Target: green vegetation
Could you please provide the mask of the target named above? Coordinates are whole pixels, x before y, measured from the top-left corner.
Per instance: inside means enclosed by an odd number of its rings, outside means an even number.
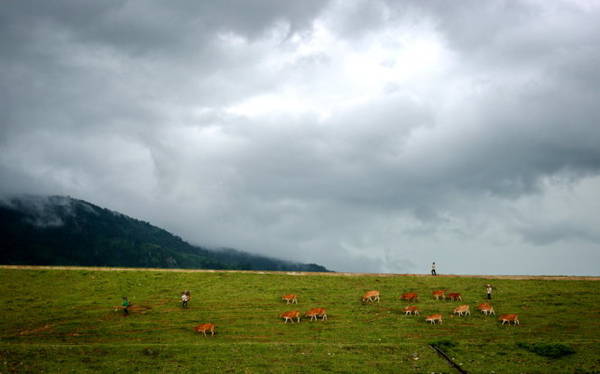
[[[0,202],[0,264],[35,265],[66,265],[128,267],[211,269],[306,271],[326,272],[327,268],[314,264],[299,264],[251,254],[232,249],[209,250],[201,247],[191,245],[180,238],[164,230],[142,221],[94,205],[84,201],[60,196],[27,196]]]
[[[263,274],[226,272],[201,273],[142,271],[24,270],[0,269],[0,372],[90,373],[95,372],[146,373],[150,372],[313,373],[441,373],[456,372],[427,345],[436,341],[452,359],[470,373],[600,373],[600,319],[600,298],[595,281],[573,280],[523,280],[434,277],[400,277]],[[473,307],[484,300],[486,282],[496,286],[493,303],[497,313],[518,313],[521,326],[501,326],[495,317],[486,317],[473,310],[473,316],[459,317],[449,314],[460,302],[431,300],[430,291],[441,288],[462,293],[465,302]],[[278,317],[281,312],[296,309],[305,311],[312,307],[327,307],[329,320],[284,324]],[[518,347],[517,343],[532,345],[560,343],[573,348],[575,353],[559,358],[545,357]],[[408,304],[399,300],[401,293],[410,291],[419,292],[422,316],[405,316],[401,309]],[[216,323],[218,333],[212,338],[193,333],[193,325],[208,322]],[[361,304],[360,295],[370,289],[381,290],[381,304]],[[112,308],[121,303],[121,296],[128,296],[134,307],[128,317]],[[185,288],[193,291],[189,308],[181,309],[178,297]],[[431,325],[424,322],[424,316],[431,313],[443,313],[444,324]],[[287,305],[279,299],[283,293],[298,293],[299,305]]]
[[[537,354],[541,356],[553,358],[558,358],[572,354],[576,351],[571,347],[567,345],[563,344],[552,344],[538,343],[530,344],[519,342],[517,346],[524,349]]]
[[[431,345],[436,346],[442,349],[447,348],[451,348],[456,346],[458,344],[448,339],[442,339],[440,340],[435,341],[428,343]]]

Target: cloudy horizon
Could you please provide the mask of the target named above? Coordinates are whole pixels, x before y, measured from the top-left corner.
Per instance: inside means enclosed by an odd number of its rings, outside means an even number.
[[[163,3],[159,1],[8,1],[0,10],[0,103],[0,196],[25,193],[70,195],[160,226],[196,245],[233,248],[292,261],[317,263],[336,271],[426,273],[434,260],[440,273],[469,274],[600,275],[600,69],[600,3],[595,1],[463,1],[458,3],[397,1],[321,1],[285,2],[274,0]]]

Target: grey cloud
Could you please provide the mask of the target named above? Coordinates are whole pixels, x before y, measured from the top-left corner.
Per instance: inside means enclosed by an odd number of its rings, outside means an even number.
[[[583,228],[571,225],[565,222],[561,222],[553,225],[540,225],[532,227],[524,227],[520,229],[520,232],[523,237],[523,239],[535,245],[541,246],[562,241],[564,242],[572,240],[576,242],[583,241],[588,241],[591,243],[598,243],[600,240],[600,235],[595,232],[587,230]]]
[[[534,253],[541,247],[572,243],[580,237],[597,246],[598,231],[576,224],[557,231],[531,219],[532,226],[514,224],[513,210],[524,199],[535,199],[553,189],[543,183],[549,178],[565,178],[575,185],[600,174],[598,87],[598,8],[584,10],[565,2],[553,8],[541,2],[467,2],[462,4],[393,2],[183,2],[175,6],[154,2],[64,2],[46,3],[11,2],[0,13],[1,48],[0,75],[0,99],[8,109],[0,113],[0,192],[66,193],[156,223],[196,243],[234,247],[295,260],[321,263],[336,270],[423,272],[434,256],[449,262],[464,242],[487,253],[507,246]],[[441,72],[415,73],[373,89],[399,62],[393,58],[411,43],[406,38],[434,40],[444,53],[435,64]],[[231,111],[242,102],[267,95],[267,110],[255,116]],[[354,58],[369,69],[345,72],[347,60]],[[373,42],[388,53],[366,52]],[[445,265],[465,273],[470,269],[457,263]],[[492,271],[509,272],[505,263]],[[290,102],[276,101],[292,92]],[[328,28],[324,37],[317,26]]]

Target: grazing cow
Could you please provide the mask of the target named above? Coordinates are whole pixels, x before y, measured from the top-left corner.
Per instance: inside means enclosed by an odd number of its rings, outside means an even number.
[[[418,299],[418,297],[417,293],[413,293],[412,292],[408,293],[404,293],[401,297],[401,300],[410,301],[417,301]]]
[[[426,317],[426,322],[430,322],[435,325],[438,320],[441,325],[442,323],[442,315],[440,314],[434,314]]]
[[[294,318],[296,318],[298,323],[300,323],[300,312],[298,311],[290,311],[282,313],[280,317],[284,319],[284,323],[287,323],[289,319],[293,324],[294,322]]]
[[[362,302],[372,302],[377,301],[379,304],[380,296],[380,292],[375,290],[371,291],[369,291],[365,293],[362,297]]]
[[[324,308],[314,308],[312,309],[311,309],[307,312],[305,314],[306,317],[310,317],[310,320],[318,320],[319,317],[323,319],[323,320],[327,320],[327,316],[326,311]]]
[[[408,306],[403,309],[403,310],[405,313],[405,315],[409,315],[411,314],[418,315],[420,311],[419,310],[417,306]]]
[[[481,311],[483,314],[488,315],[495,315],[495,312],[493,307],[489,304],[485,303],[482,303],[478,305],[477,309]]]
[[[499,321],[502,321],[502,325],[504,325],[507,321],[510,326],[511,322],[515,324],[513,325],[519,325],[520,323],[518,319],[518,315],[516,314],[505,314],[500,316]]]
[[[282,296],[282,300],[286,301],[286,304],[291,304],[289,303],[295,304],[293,303],[297,304],[298,303],[297,299],[297,295],[293,294],[287,294],[289,295],[284,295]]]
[[[447,295],[450,300],[455,301],[462,301],[462,298],[460,293],[450,293]]]
[[[432,292],[433,297],[437,300],[441,299],[439,298],[445,299],[445,294],[446,290],[437,290]]]
[[[466,315],[470,315],[470,309],[469,305],[460,305],[454,309],[453,314],[457,314],[460,316]]]
[[[194,329],[196,332],[201,333],[205,336],[207,335],[206,332],[211,332],[211,336],[213,336],[215,333],[215,325],[211,323],[207,323],[205,324],[201,324],[196,326]]]

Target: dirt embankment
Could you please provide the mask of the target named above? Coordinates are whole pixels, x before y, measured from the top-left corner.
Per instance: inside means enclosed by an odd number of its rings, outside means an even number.
[[[39,270],[76,270],[99,271],[143,271],[166,272],[187,272],[210,273],[238,273],[261,274],[282,274],[304,276],[312,276],[316,275],[323,276],[363,276],[386,277],[429,277],[432,275],[426,274],[405,274],[383,273],[361,273],[339,272],[304,272],[282,271],[255,271],[233,270],[186,269],[143,268],[102,267],[70,266],[45,266],[23,265],[0,265],[0,269],[16,269]],[[473,278],[496,279],[531,280],[583,280],[600,281],[600,276],[556,276],[518,275],[472,275],[450,274],[441,274],[437,277],[456,277]]]

